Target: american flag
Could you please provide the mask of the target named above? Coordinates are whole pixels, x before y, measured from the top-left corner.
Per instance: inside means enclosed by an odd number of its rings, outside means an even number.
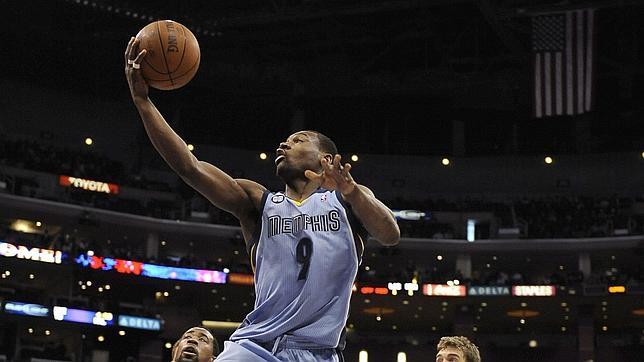
[[[537,118],[559,115],[578,115],[592,110],[593,106],[594,70],[594,9],[584,9],[551,14],[539,15],[532,18],[534,65],[534,100],[533,115]]]

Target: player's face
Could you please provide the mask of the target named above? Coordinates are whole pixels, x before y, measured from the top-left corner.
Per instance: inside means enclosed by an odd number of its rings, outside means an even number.
[[[454,347],[448,346],[438,352],[436,356],[436,362],[466,362],[463,352],[458,349]]]
[[[202,328],[191,328],[183,334],[173,354],[173,361],[178,362],[208,362],[213,360],[213,336],[206,330]]]
[[[318,139],[316,134],[311,132],[301,131],[303,132],[297,132],[291,135],[283,142],[281,142],[276,152],[276,157],[275,162],[277,175],[285,179],[290,179],[296,177],[303,177],[304,171],[308,169],[314,171],[319,170],[321,166],[320,161],[321,153],[319,147]]]

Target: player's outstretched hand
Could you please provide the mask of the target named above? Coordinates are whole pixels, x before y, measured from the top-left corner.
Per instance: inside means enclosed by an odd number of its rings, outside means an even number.
[[[344,197],[353,191],[357,185],[350,174],[351,166],[349,163],[341,164],[341,155],[336,154],[331,163],[325,158],[320,159],[323,170],[320,174],[310,170],[305,170],[305,176],[312,181],[319,183],[320,186],[326,189],[339,191]]]
[[[148,95],[148,85],[141,74],[140,65],[147,52],[145,49],[138,52],[139,40],[134,37],[132,37],[127,45],[124,56],[125,56],[125,73],[129,86],[132,97],[134,100],[141,99],[147,99]]]

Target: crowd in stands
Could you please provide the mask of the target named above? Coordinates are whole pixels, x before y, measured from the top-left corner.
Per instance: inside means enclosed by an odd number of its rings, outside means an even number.
[[[149,189],[161,191],[170,191],[171,187],[165,183],[147,179],[141,173],[131,170],[127,170],[123,163],[111,159],[91,149],[74,149],[54,144],[45,140],[36,140],[10,137],[0,134],[0,166],[7,166],[61,175],[66,175],[119,184],[142,189]]]
[[[5,165],[32,170],[57,174],[73,175],[79,177],[84,177],[116,183],[123,183],[126,179],[126,173],[122,164],[88,150],[75,150],[65,147],[56,146],[46,142],[27,139],[15,139],[7,137],[0,137],[0,165]]]
[[[455,199],[397,199],[384,201],[391,209],[424,211],[426,216],[417,220],[398,219],[402,237],[445,239],[465,239],[465,221],[468,213],[488,213],[493,221],[477,226],[477,239],[495,238],[499,228],[514,228],[519,230],[517,238],[565,238],[596,237],[644,233],[644,216],[633,211],[633,205],[644,201],[615,196],[588,196],[561,195],[544,197],[529,197],[493,201],[470,197]],[[128,170],[120,163],[87,149],[74,150],[42,141],[18,139],[0,135],[0,177],[3,165],[50,173],[54,175],[64,174],[117,183],[137,188],[163,191],[176,195],[172,202],[87,192],[83,190],[68,189],[56,200],[81,205],[159,218],[188,220],[227,225],[239,225],[238,221],[230,214],[217,209],[181,182],[174,189],[163,182],[152,182],[139,173]],[[37,181],[19,177],[15,182],[14,192],[19,195],[42,198]],[[445,214],[460,214],[457,222],[445,219]],[[192,218],[195,211],[206,216],[196,220]]]
[[[367,268],[360,268],[358,281],[363,283],[384,284],[391,282],[407,282],[415,278],[419,284],[445,284],[457,280],[460,285],[495,286],[530,285],[551,285],[566,286],[597,285],[623,285],[644,283],[644,266],[638,265],[631,266],[615,267],[608,269],[596,268],[586,278],[580,270],[563,270],[556,268],[530,272],[518,270],[507,270],[502,267],[492,267],[472,270],[471,276],[466,277],[452,265],[440,265],[436,263],[417,263],[409,262],[401,266],[395,263],[387,263],[376,262],[372,260]]]
[[[465,215],[469,212],[486,212],[494,214],[495,227],[516,227],[520,231],[518,238],[573,238],[596,237],[644,233],[644,218],[633,211],[633,205],[640,203],[644,204],[644,200],[640,200],[629,197],[607,196],[589,196],[559,195],[557,196],[524,198],[499,202],[489,202],[473,199],[465,199],[456,201],[440,200],[427,200],[410,202],[405,200],[395,200],[388,203],[392,208],[424,211],[430,216],[420,220],[399,220],[402,236],[447,239],[458,237],[458,232],[452,224],[445,222],[434,214],[438,212],[461,213]],[[465,225],[461,225],[461,234],[465,233]],[[494,230],[490,230],[490,235],[495,235]]]
[[[629,212],[635,200],[628,198],[620,198],[616,196],[604,197],[559,196],[536,199],[524,198],[513,204],[516,211],[518,222],[524,229],[527,236],[532,238],[579,237],[599,237],[612,236],[615,229],[641,229],[641,225],[637,225],[635,218],[629,218]]]
[[[379,248],[378,253],[370,255],[359,270],[357,281],[361,283],[384,284],[391,282],[406,282],[415,279],[420,284],[428,283],[441,284],[456,280],[463,285],[507,286],[524,284],[537,285],[555,285],[570,286],[644,283],[644,266],[634,263],[622,263],[609,267],[596,267],[586,278],[580,270],[565,270],[561,267],[554,270],[534,268],[540,272],[514,269],[510,270],[500,266],[487,266],[480,269],[474,268],[469,276],[465,277],[452,263],[430,261],[422,262],[400,258],[400,250],[394,248]],[[70,231],[56,228],[57,233],[49,233],[46,229],[39,233],[25,233],[15,231],[5,226],[0,229],[0,240],[15,244],[59,250],[73,257],[93,251],[95,255],[151,263],[161,265],[201,269],[220,270],[227,268],[232,272],[253,274],[244,249],[244,243],[240,233],[228,241],[231,247],[240,252],[234,255],[231,251],[220,253],[198,254],[191,252],[191,245],[185,245],[183,253],[176,254],[161,252],[157,258],[149,258],[145,256],[145,243],[140,240],[132,240],[125,237],[121,240],[102,240],[97,236],[80,235],[76,230]]]

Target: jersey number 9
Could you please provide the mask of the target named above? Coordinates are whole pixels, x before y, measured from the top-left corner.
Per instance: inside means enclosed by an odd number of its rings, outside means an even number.
[[[309,238],[302,238],[298,243],[296,249],[296,259],[299,264],[302,264],[302,268],[298,276],[298,280],[303,280],[307,278],[311,258],[313,249],[312,240]]]

